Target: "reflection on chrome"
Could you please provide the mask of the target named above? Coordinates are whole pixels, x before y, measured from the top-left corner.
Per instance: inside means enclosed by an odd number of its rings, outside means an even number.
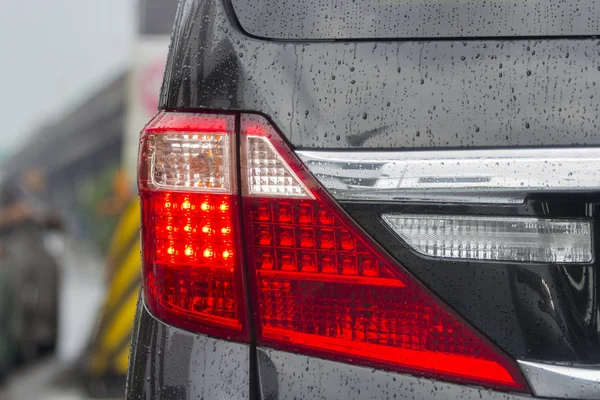
[[[536,396],[558,398],[586,399],[593,400],[600,399],[600,366],[576,366],[545,364],[541,363],[524,361],[519,360],[518,364],[525,375],[533,391]]]
[[[521,203],[528,194],[543,192],[586,192],[600,190],[600,148],[552,148],[548,149],[510,149],[388,152],[380,151],[337,152],[329,151],[297,151],[298,155],[316,177],[337,199],[436,201],[491,203]]]

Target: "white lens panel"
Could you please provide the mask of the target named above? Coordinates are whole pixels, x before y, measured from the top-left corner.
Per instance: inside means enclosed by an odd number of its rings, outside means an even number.
[[[304,198],[313,198],[308,190],[288,165],[279,155],[267,138],[260,136],[246,136],[246,174],[248,195],[253,196],[268,196]]]
[[[232,192],[230,138],[227,133],[196,134],[192,133],[175,133],[150,134],[147,139],[149,170],[148,178],[150,186],[156,189],[197,190],[228,193]]]
[[[592,242],[592,227],[590,221],[582,220],[543,219],[535,218],[432,215],[385,214],[381,217],[394,231],[402,239],[418,253],[436,258],[493,261],[560,263],[587,263],[593,261]]]

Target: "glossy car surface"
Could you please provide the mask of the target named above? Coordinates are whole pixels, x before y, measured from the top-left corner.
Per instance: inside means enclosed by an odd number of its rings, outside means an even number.
[[[519,28],[511,33],[478,34],[473,30],[458,36],[455,25],[448,33],[416,34],[409,28],[399,33],[375,30],[365,37],[339,27],[327,28],[321,14],[312,14],[318,3],[287,2],[286,13],[303,12],[305,22],[267,24],[270,1],[248,5],[243,2],[186,0],[180,3],[161,98],[161,110],[248,112],[267,116],[298,154],[321,155],[323,150],[352,157],[372,149],[401,157],[416,150],[439,151],[501,149],[507,157],[530,148],[535,153],[550,146],[568,155],[571,149],[600,147],[597,92],[600,79],[600,41],[595,38],[600,22],[591,17],[588,25],[555,31],[552,27]],[[395,260],[519,365],[534,396],[600,399],[600,295],[597,261],[570,264],[441,259],[421,256],[394,235],[379,216],[386,214],[519,216],[588,220],[596,228],[600,183],[557,190],[561,173],[548,172],[548,187],[535,192],[525,187],[522,202],[403,199],[383,202],[372,198],[338,199],[345,212]],[[529,395],[500,392],[380,370],[273,349],[254,342],[245,344],[189,333],[159,321],[140,302],[131,358],[128,398],[340,398],[523,398]],[[593,253],[598,254],[598,229],[593,229]],[[577,5],[592,10],[596,3],[581,1]],[[596,154],[585,162],[596,168]],[[373,190],[361,181],[355,189]],[[582,181],[585,174],[576,172],[570,176]]]

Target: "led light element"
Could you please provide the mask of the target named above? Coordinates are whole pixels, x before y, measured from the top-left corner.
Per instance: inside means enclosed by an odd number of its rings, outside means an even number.
[[[256,127],[253,129],[251,126],[249,131],[255,135],[250,134],[246,136],[246,168],[248,179],[247,194],[251,196],[276,196],[302,198],[312,198],[312,196],[302,182],[283,160],[266,137],[256,135],[266,133]]]
[[[586,220],[572,220],[485,216],[418,215],[400,214],[383,214],[382,218],[409,246],[419,253],[432,257],[454,259],[525,262],[562,263],[584,263],[591,262],[593,258],[592,247],[591,222]]]
[[[293,352],[450,381],[527,393],[528,388],[514,362],[411,276],[358,226],[308,172],[274,127],[262,116],[241,114],[237,130],[234,115],[175,113],[161,112],[143,131],[140,148],[139,185],[142,207],[142,226],[144,299],[152,314],[172,325],[203,334],[248,343],[251,337],[248,318],[252,317],[256,344]],[[239,163],[230,145],[236,142],[236,131],[240,134],[241,149]],[[241,193],[235,188],[239,171]],[[252,303],[252,314],[246,302],[248,297]]]
[[[241,152],[242,164],[248,167],[241,173],[243,212],[247,241],[245,246],[257,343],[282,350],[394,370],[412,374],[515,391],[527,391],[526,386],[513,362],[417,282],[361,230],[329,196],[306,170],[275,130],[265,119],[258,116],[241,115],[240,135],[248,150]],[[277,181],[283,175],[290,180]]]
[[[233,117],[209,114],[205,115],[185,113],[159,113],[142,132],[139,172],[139,186],[142,205],[142,235],[145,302],[154,315],[171,324],[198,332],[240,340],[247,340],[245,297],[238,240],[240,232],[236,210],[239,201],[234,183],[236,172],[230,144],[235,142]]]

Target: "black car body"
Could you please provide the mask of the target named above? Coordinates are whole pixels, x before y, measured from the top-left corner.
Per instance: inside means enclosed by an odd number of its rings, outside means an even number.
[[[143,133],[140,182],[144,230],[161,229],[154,196],[169,196],[158,182],[170,166],[153,154],[163,145],[147,137],[172,132],[213,132],[219,120],[232,139],[231,183],[238,248],[242,254],[236,277],[243,287],[237,297],[242,331],[222,331],[185,313],[177,315],[161,302],[176,302],[183,309],[186,290],[210,290],[191,286],[164,287],[183,280],[160,268],[160,233],[143,233],[145,288],[134,329],[127,398],[193,399],[379,398],[600,398],[600,305],[597,261],[600,143],[597,94],[600,75],[600,4],[592,1],[470,2],[305,2],[258,0],[183,0],[179,6],[160,102],[161,113]],[[347,259],[350,277],[343,284],[322,279],[324,251],[293,252],[295,275],[315,256],[316,266],[318,286],[277,281],[288,268],[288,250],[273,249],[274,280],[260,280],[265,276],[260,219],[261,207],[269,207],[265,240],[281,241],[288,227],[299,249],[306,226],[298,222],[306,202],[292,205],[295,220],[276,225],[288,203],[270,195],[263,203],[252,198],[253,153],[279,152],[281,182],[301,182],[299,188],[337,215],[335,235],[353,234],[349,247],[337,236],[337,247],[363,249],[349,255],[340,253],[335,274],[345,275]],[[444,342],[443,335],[421,340],[419,336],[392,337],[387,315],[376,321],[376,338],[364,320],[383,310],[403,310],[422,296],[428,299],[414,310],[432,307],[459,324],[452,330],[442,322],[439,329],[461,337],[461,326],[487,350],[474,350],[477,359],[489,350],[513,379],[510,384],[470,377],[476,367],[466,365],[464,375],[434,358],[428,365],[421,354],[410,361],[393,346],[439,352],[466,351],[464,342]],[[401,299],[390,288],[360,304],[360,298],[374,293],[358,290],[357,276],[366,276],[367,255],[375,254],[382,272],[399,273],[415,291]],[[263,290],[285,287],[292,306],[272,306]],[[351,335],[325,321],[349,314]],[[270,145],[245,142],[257,124]],[[418,313],[403,315],[395,324],[414,318],[414,326],[429,319]],[[274,317],[287,333],[267,338]],[[365,342],[367,347],[322,340],[322,336]],[[296,318],[314,313],[324,319],[299,323]],[[179,197],[189,206],[183,185],[173,191]],[[389,347],[373,356],[372,341]],[[318,244],[325,229],[314,221]],[[340,299],[348,286],[353,290],[344,304]],[[222,168],[222,160],[212,165],[211,173]],[[173,245],[165,252],[179,254]]]

